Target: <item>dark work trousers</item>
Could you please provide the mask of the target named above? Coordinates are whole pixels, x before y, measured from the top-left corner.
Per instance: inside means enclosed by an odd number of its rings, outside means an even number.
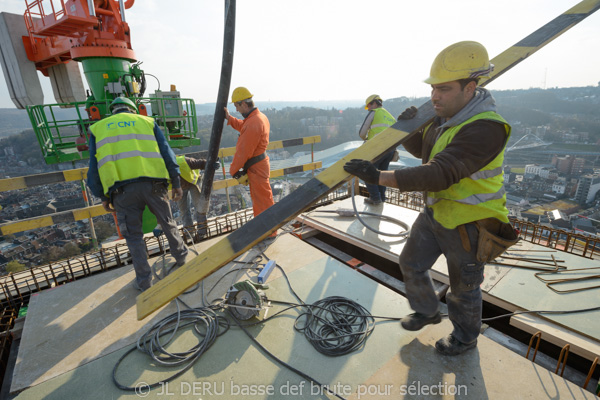
[[[483,281],[484,263],[476,261],[478,230],[472,223],[465,226],[471,245],[471,251],[467,252],[463,247],[458,229],[447,229],[434,220],[432,210],[426,206],[424,211],[420,213],[412,227],[409,237],[400,255],[399,262],[406,286],[406,291],[409,302],[414,311],[427,315],[434,315],[438,310],[438,300],[435,294],[429,271],[438,258],[442,253],[446,257],[450,284],[450,290],[446,296],[449,318],[453,325],[453,336],[462,343],[471,343],[477,339],[481,328],[482,297],[480,285]]]
[[[119,189],[112,197],[112,203],[117,213],[117,219],[122,236],[126,239],[132,258],[138,285],[144,290],[151,286],[152,276],[150,267],[147,258],[147,252],[142,229],[142,215],[146,205],[156,217],[166,236],[169,244],[171,253],[174,257],[177,263],[182,265],[185,261],[188,252],[173,218],[167,195],[167,183],[159,182],[143,181],[128,184]]]
[[[183,189],[183,196],[177,203],[182,216],[183,227],[194,226],[194,220],[192,214],[191,207],[194,206],[195,210],[195,216],[196,222],[200,222],[200,215],[198,207],[201,201],[201,194],[200,190],[196,185],[188,186]]]
[[[386,188],[385,186],[365,183],[367,190],[369,193],[369,197],[372,201],[377,202],[384,202],[386,198],[385,196]],[[374,165],[378,170],[383,171],[389,170],[388,169],[391,161],[394,155],[395,151],[395,150],[383,155],[381,159],[374,163]]]

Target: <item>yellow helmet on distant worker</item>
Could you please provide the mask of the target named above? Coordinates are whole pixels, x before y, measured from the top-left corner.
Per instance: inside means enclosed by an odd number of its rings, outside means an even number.
[[[242,101],[248,99],[252,98],[253,96],[247,88],[243,87],[238,87],[233,91],[232,96],[232,102],[234,103]]]
[[[430,84],[438,84],[463,79],[483,77],[489,77],[489,73],[493,70],[494,66],[490,63],[487,51],[484,46],[477,42],[471,41],[463,41],[451,45],[441,51],[435,59],[431,67],[430,76],[424,82]]]
[[[365,109],[368,109],[368,105],[375,100],[379,100],[382,101],[381,97],[379,95],[375,94],[373,94],[368,97],[365,102]]]

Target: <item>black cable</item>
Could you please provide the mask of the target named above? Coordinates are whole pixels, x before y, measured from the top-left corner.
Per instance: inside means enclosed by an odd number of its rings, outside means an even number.
[[[330,296],[307,306],[307,311],[303,312],[296,320],[294,327],[297,331],[302,332],[314,348],[322,354],[330,356],[341,356],[357,350],[364,345],[367,338],[374,331],[375,321],[369,311],[359,304],[347,298],[338,296]],[[301,318],[305,318],[304,325],[299,325]]]
[[[510,317],[515,315],[524,314],[536,313],[537,314],[567,314],[594,311],[600,310],[600,306],[596,307],[588,308],[584,309],[566,310],[535,310],[517,311],[506,314],[499,315],[494,317],[486,318],[482,319],[482,322],[490,321],[502,318]]]
[[[273,360],[293,372],[294,372],[306,380],[314,383],[323,388],[328,392],[340,399],[346,400],[335,392],[326,385],[322,384],[318,381],[305,373],[297,369],[286,363],[277,357],[265,348],[261,343],[256,340],[228,309],[226,310],[230,315],[234,321],[242,330],[254,343],[257,346]]]
[[[140,390],[139,386],[132,387],[121,384],[117,378],[118,368],[126,357],[134,351],[138,350],[148,355],[158,364],[170,367],[183,367],[180,371],[166,379],[143,386],[149,390],[176,379],[187,371],[214,343],[217,337],[225,333],[231,325],[228,319],[215,313],[225,306],[225,299],[214,299],[208,307],[206,298],[222,279],[235,272],[234,283],[239,278],[238,274],[244,269],[258,270],[259,263],[265,259],[270,260],[259,245],[260,254],[248,262],[232,261],[246,265],[252,263],[251,267],[240,267],[227,272],[221,276],[205,296],[202,282],[202,301],[205,307],[191,308],[182,300],[176,297],[177,312],[166,317],[149,328],[138,340],[137,344],[123,354],[114,366],[112,376],[114,384],[120,389],[130,391]],[[301,307],[307,309],[296,318],[294,329],[304,333],[306,338],[317,351],[329,356],[340,356],[361,348],[374,329],[375,318],[383,318],[396,321],[401,318],[377,317],[373,316],[362,306],[347,298],[336,296],[329,297],[312,304],[306,304],[294,290],[285,271],[279,265],[274,264],[282,273],[292,294],[301,303],[297,304],[280,301],[272,302],[289,305],[268,318],[249,324],[241,324],[228,308],[226,310],[237,324],[263,352],[278,363],[305,379],[314,383],[340,399],[344,399],[327,386],[322,384],[315,379],[281,360],[271,353],[247,331],[246,327],[265,323],[291,309]],[[169,344],[179,330],[191,326],[201,339],[197,345],[186,351],[175,353],[168,352],[165,347]],[[179,302],[187,308],[181,311]],[[170,272],[165,265],[163,271]],[[302,327],[298,321],[304,319]]]
[[[177,378],[190,369],[199,357],[214,344],[217,337],[225,333],[229,328],[229,321],[221,316],[217,316],[212,308],[204,307],[179,311],[168,316],[154,325],[138,339],[138,343],[121,356],[113,368],[112,378],[115,385],[121,390],[134,391],[141,389],[137,386],[132,387],[121,384],[117,379],[117,371],[123,360],[131,353],[136,350],[144,352],[159,364],[173,367],[183,365],[182,369],[168,378],[146,386],[147,389],[152,389]],[[191,325],[198,337],[203,338],[193,347],[187,351],[176,353],[172,353],[166,350],[165,346],[169,344],[177,330]],[[161,337],[170,334],[167,340],[161,342]]]

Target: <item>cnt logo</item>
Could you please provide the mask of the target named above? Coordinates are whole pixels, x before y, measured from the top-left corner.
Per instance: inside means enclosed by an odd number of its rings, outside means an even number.
[[[121,122],[114,123],[112,122],[107,124],[107,129],[110,130],[114,129],[127,127],[131,127],[135,126],[135,122],[137,121],[119,121]]]

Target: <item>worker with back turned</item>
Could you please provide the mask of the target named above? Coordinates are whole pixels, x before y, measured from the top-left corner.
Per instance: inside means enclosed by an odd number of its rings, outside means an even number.
[[[128,245],[136,275],[132,286],[142,292],[152,286],[152,274],[147,258],[147,252],[142,229],[142,215],[146,206],[156,217],[166,236],[177,266],[184,265],[188,252],[173,218],[167,194],[168,183],[171,182],[173,199],[177,201],[181,198],[180,171],[173,152],[160,128],[152,118],[136,114],[136,106],[131,100],[119,96],[110,105],[111,116],[97,122],[90,127],[88,184],[93,194],[101,199],[104,209],[109,212],[116,212],[120,230]]]

